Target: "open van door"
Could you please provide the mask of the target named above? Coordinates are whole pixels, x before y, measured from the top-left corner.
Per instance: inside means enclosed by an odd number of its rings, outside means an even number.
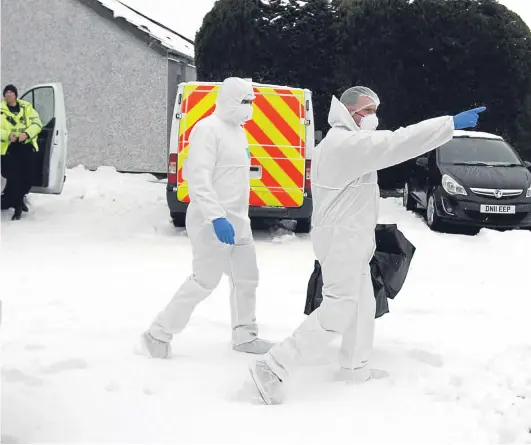
[[[38,146],[36,175],[31,193],[48,194],[60,194],[63,188],[65,177],[67,150],[67,138],[66,115],[63,90],[61,83],[51,83],[34,86],[19,98],[32,104],[39,115],[43,126],[42,130],[38,136]]]

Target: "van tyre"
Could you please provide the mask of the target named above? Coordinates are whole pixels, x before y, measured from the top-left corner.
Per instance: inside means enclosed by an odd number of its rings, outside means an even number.
[[[171,215],[172,222],[175,227],[180,228],[185,227],[186,215],[186,213],[180,213],[172,212]]]
[[[415,210],[417,206],[415,201],[412,197],[410,193],[410,187],[408,182],[407,181],[404,185],[403,192],[403,206],[407,209],[405,210],[411,211]]]
[[[428,200],[426,208],[426,221],[429,228],[434,231],[443,231],[443,224],[440,218],[437,213],[436,208],[435,198],[432,192],[428,195]]]
[[[296,222],[295,233],[309,233],[311,229],[311,218],[306,218],[308,219],[298,219]]]

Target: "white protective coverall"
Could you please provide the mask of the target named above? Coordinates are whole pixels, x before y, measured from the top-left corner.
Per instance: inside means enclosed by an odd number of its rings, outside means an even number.
[[[313,202],[312,230],[311,235],[315,256],[322,266],[323,284],[323,301],[320,307],[308,316],[294,334],[272,348],[266,356],[265,362],[282,381],[304,361],[315,355],[322,355],[326,346],[339,334],[343,334],[340,358],[340,367],[350,370],[361,369],[367,364],[373,344],[376,304],[371,280],[369,263],[375,251],[375,228],[378,219],[379,189],[377,182],[377,171],[400,163],[430,151],[451,140],[454,133],[454,122],[451,116],[432,119],[395,131],[362,131],[355,122],[347,109],[337,98],[333,97],[328,119],[331,129],[314,151],[311,172]]]
[[[241,124],[252,117],[252,105],[242,105],[242,99],[254,99],[252,84],[240,78],[229,78],[224,81],[217,98],[215,113],[197,123],[190,135],[189,155],[184,165],[184,177],[188,181],[190,201],[186,217],[186,230],[192,245],[193,261],[193,273],[182,285],[164,311],[160,313],[149,330],[150,335],[159,341],[170,342],[173,336],[185,328],[195,307],[216,289],[224,273],[228,275],[231,286],[230,300],[233,346],[248,343],[257,338],[257,326],[255,313],[256,301],[256,290],[259,278],[254,242],[248,217],[250,186],[250,159],[246,134]],[[234,228],[236,241],[233,246],[219,242],[211,222],[218,218],[227,218]]]

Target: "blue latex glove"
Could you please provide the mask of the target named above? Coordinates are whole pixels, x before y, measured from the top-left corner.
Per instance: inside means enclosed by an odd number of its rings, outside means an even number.
[[[234,229],[231,223],[225,218],[219,218],[212,221],[214,230],[220,242],[225,244],[234,245],[235,243],[234,239],[235,233]]]
[[[454,128],[457,130],[474,127],[476,127],[479,117],[479,113],[486,111],[486,107],[480,107],[474,109],[463,112],[458,114],[453,117],[454,123]]]

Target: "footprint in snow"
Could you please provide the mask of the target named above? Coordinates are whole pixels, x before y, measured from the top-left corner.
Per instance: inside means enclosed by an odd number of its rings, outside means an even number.
[[[109,392],[117,392],[120,390],[120,386],[118,382],[116,381],[111,381],[105,386],[105,390]]]
[[[39,378],[28,375],[21,371],[17,369],[2,369],[2,375],[6,382],[10,382],[17,383],[21,383],[25,385],[34,387],[43,385],[43,380]]]
[[[82,359],[73,359],[69,360],[66,360],[55,363],[43,369],[43,373],[52,374],[59,373],[65,371],[84,369],[89,367],[88,363]]]
[[[233,402],[242,403],[246,403],[254,405],[265,405],[254,383],[250,377],[249,377],[240,388],[233,392],[229,393],[229,400]]]
[[[145,387],[142,392],[147,395],[153,395],[157,394],[157,391],[154,389],[153,388]]]
[[[444,363],[442,356],[435,354],[422,350],[415,349],[410,351],[408,355],[412,358],[428,365],[435,367],[442,367]]]
[[[34,351],[42,350],[46,349],[46,347],[42,345],[34,344],[29,344],[24,347],[25,350]]]

